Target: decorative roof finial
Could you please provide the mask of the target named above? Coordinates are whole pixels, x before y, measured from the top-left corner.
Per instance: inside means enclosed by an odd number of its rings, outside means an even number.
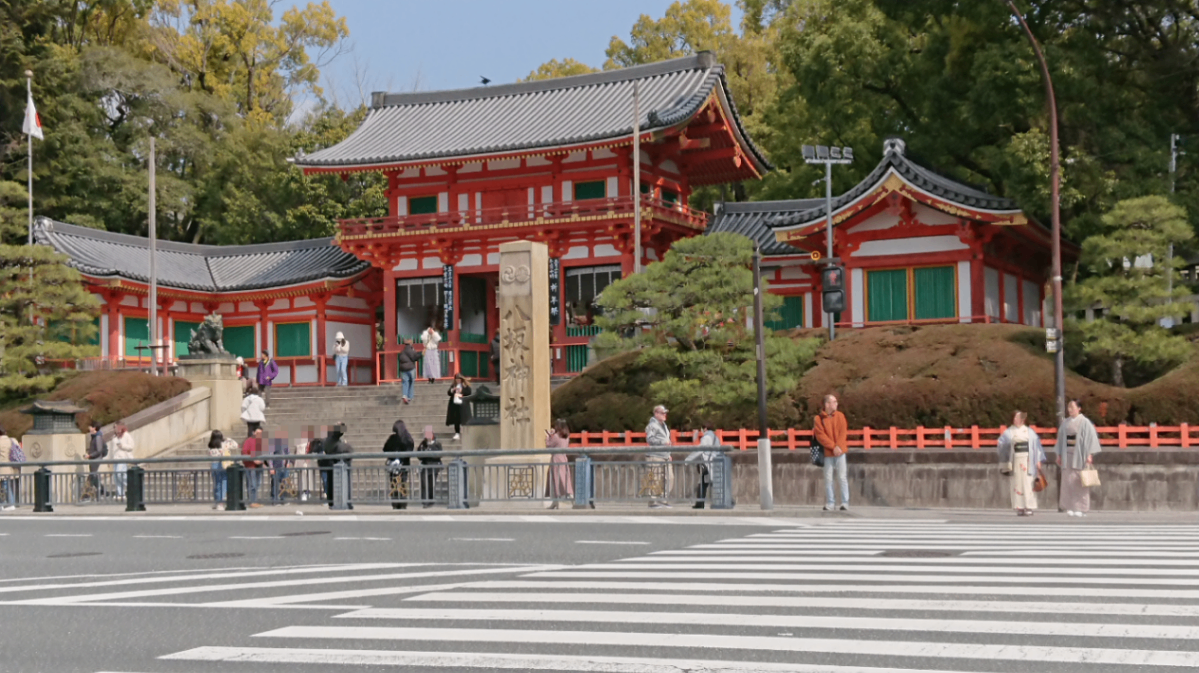
[[[894,153],[902,156],[905,153],[906,145],[903,139],[898,137],[892,137],[884,139],[884,154]]]

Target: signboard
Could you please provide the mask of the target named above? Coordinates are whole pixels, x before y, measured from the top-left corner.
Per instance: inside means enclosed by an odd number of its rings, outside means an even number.
[[[454,324],[454,267],[451,265],[443,265],[443,279],[442,277],[444,314],[443,331],[448,332],[453,330]]]
[[[561,294],[560,281],[561,275],[560,258],[550,257],[549,262],[548,284],[549,290],[549,325],[554,326],[561,324],[561,307],[560,302]]]

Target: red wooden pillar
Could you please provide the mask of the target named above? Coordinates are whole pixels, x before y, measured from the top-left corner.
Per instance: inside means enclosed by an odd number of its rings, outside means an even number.
[[[114,292],[106,295],[108,314],[108,356],[114,362],[121,357],[120,347],[120,307],[123,296],[119,293]]]
[[[977,245],[971,257],[971,281],[972,291],[971,314],[975,316],[986,316],[986,299],[984,258],[981,251],[981,245]]]
[[[277,359],[277,354],[268,337],[268,309],[273,302],[272,300],[255,300],[253,303],[255,307],[259,309],[259,351],[269,351],[273,359]]]
[[[330,296],[326,294],[322,294],[312,297],[316,307],[317,356],[316,360],[318,367],[318,384],[324,386],[327,382],[327,364],[322,360],[322,356],[327,356],[326,318],[326,309]]]
[[[1018,315],[1016,323],[1024,324],[1025,320],[1025,284],[1023,274],[1024,273],[1016,274],[1017,284],[1017,309]]]
[[[398,349],[396,314],[396,280],[394,272],[394,264],[388,261],[383,271],[384,334],[385,338],[384,350],[394,350]],[[398,378],[397,360],[393,357],[389,357],[385,355],[382,370],[384,380],[394,380]]]

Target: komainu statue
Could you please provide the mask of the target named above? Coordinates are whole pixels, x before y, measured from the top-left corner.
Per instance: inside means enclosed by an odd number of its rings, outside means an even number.
[[[223,320],[221,315],[214,313],[205,317],[204,322],[195,329],[191,329],[191,336],[188,346],[189,354],[185,357],[194,358],[228,357],[231,355],[223,349]]]

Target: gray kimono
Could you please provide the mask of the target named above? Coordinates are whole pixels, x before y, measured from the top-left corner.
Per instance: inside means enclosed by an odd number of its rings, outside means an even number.
[[[1087,418],[1081,414],[1073,418],[1066,418],[1059,429],[1055,446],[1055,450],[1065,469],[1082,470],[1086,468],[1087,458],[1101,452],[1100,442],[1094,424]],[[1067,451],[1067,439],[1072,433],[1075,437],[1075,446],[1073,451]]]
[[[1038,435],[1029,427],[1027,428],[1029,443],[1029,460],[1028,473],[1035,480],[1039,464],[1046,460],[1044,449]],[[1013,464],[1013,428],[1008,427],[998,439],[997,446],[1000,464]]]

